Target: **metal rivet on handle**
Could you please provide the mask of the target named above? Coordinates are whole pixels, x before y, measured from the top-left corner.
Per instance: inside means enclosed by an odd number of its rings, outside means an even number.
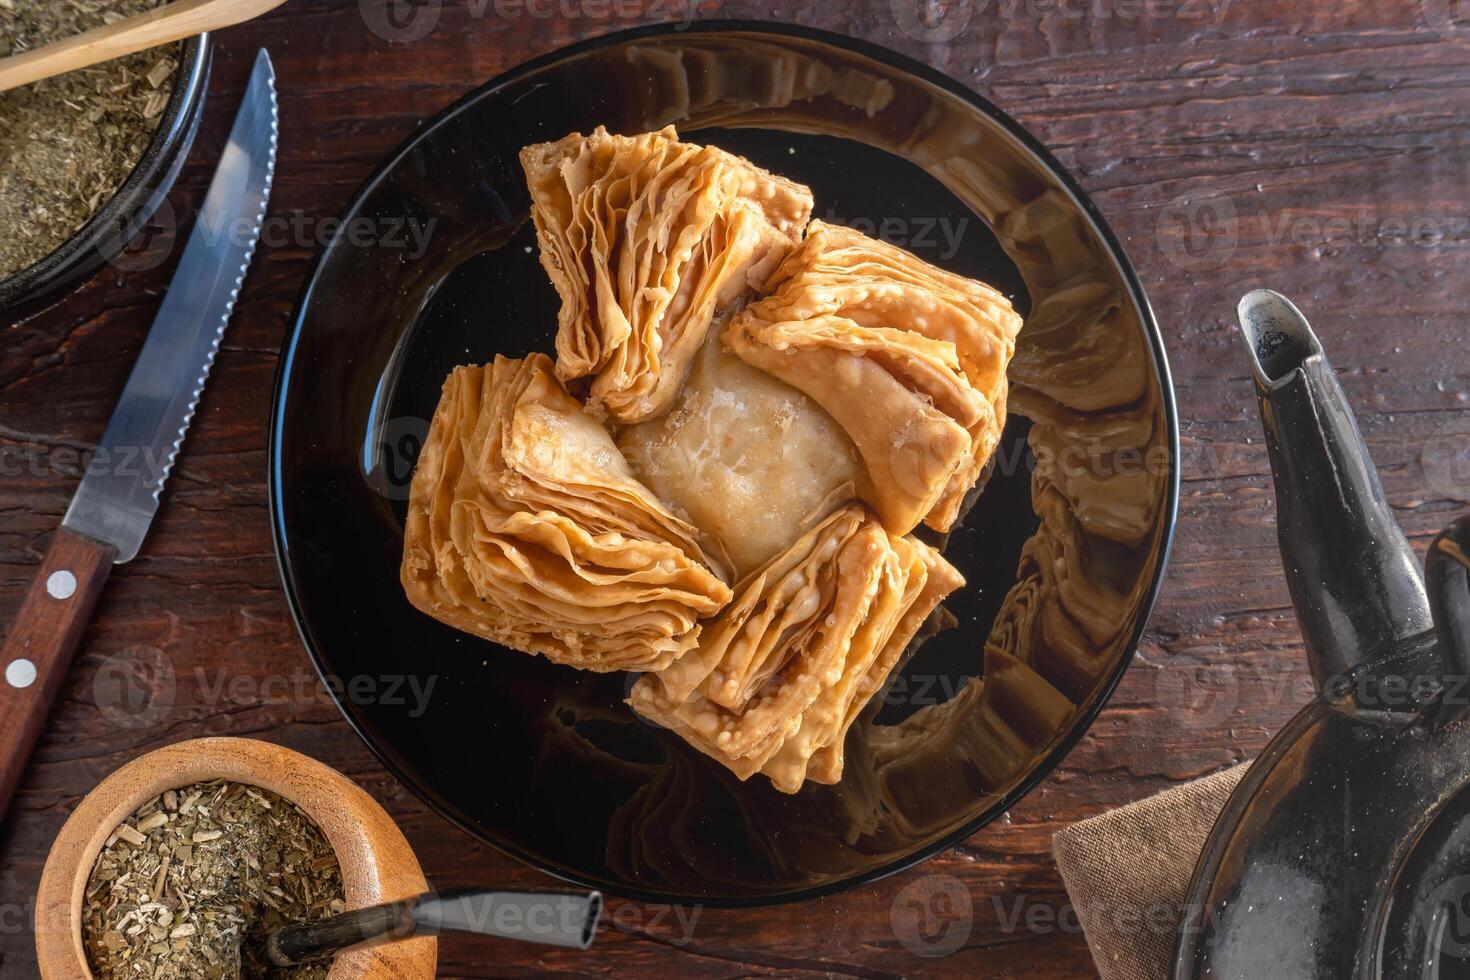
[[[37,675],[36,666],[30,659],[19,658],[9,663],[5,670],[5,681],[14,688],[26,688],[35,682]]]
[[[46,581],[46,588],[48,595],[57,600],[63,600],[69,598],[75,593],[77,583],[74,574],[67,570],[59,570],[51,574]]]

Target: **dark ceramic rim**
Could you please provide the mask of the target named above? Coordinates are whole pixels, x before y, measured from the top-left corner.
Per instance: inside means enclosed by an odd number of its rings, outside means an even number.
[[[720,908],[746,908],[779,905],[831,895],[902,872],[961,842],[1004,814],[1041,782],[1080,741],[1116,688],[1131,661],[1154,609],[1172,546],[1176,524],[1179,487],[1179,435],[1174,391],[1161,333],[1136,271],[1099,211],[1069,172],[1022,126],[982,96],[927,65],[879,45],[827,31],[791,24],[753,20],[711,20],[689,27],[668,23],[609,33],[554,50],[527,61],[467,93],[423,123],[388,155],[342,209],[351,214],[425,134],[477,99],[560,60],[600,47],[666,34],[752,33],[811,41],[838,48],[900,70],[956,96],[995,121],[1056,178],[1100,238],[1126,285],[1148,339],[1158,381],[1171,458],[1165,505],[1161,513],[1156,571],[1144,592],[1127,650],[1048,752],[1038,758],[1024,778],[978,816],[951,833],[891,863],[811,887],[740,898],[700,898],[633,887],[624,882],[589,876],[537,856],[509,841],[495,839],[477,829],[475,821],[408,774],[391,749],[371,738],[340,697],[333,697],[343,717],[389,772],[434,811],[470,836],[534,868],[578,886],[594,888],[633,900],[663,904],[696,904]],[[286,529],[280,504],[282,464],[280,455],[286,388],[307,308],[329,251],[318,250],[305,278],[288,324],[276,373],[267,461],[267,482],[272,531],[278,569],[297,631],[321,679],[328,681],[328,667],[309,634],[288,563]]]
[[[0,279],[0,317],[29,315],[91,276],[125,246],[153,215],[167,195],[189,154],[204,108],[213,43],[209,33],[183,39],[172,93],[149,143],[136,166],[109,199],[77,232],[47,255],[28,266]]]

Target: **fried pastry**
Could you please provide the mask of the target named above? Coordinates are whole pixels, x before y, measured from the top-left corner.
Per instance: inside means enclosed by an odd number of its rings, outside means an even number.
[[[723,613],[705,627],[699,646],[658,674],[646,675],[633,686],[629,703],[640,714],[672,730],[743,779],[762,771],[781,792],[796,793],[807,778],[824,783],[837,783],[843,769],[842,742],[858,712],[882,684],[907,645],[940,600],[964,581],[938,552],[916,539],[891,536],[866,507],[853,503],[838,510],[738,586],[736,597]]]
[[[811,525],[854,497],[855,451],[841,428],[806,395],[725,351],[718,335],[709,337],[673,407],[660,418],[625,429],[616,439],[638,477],[700,530],[707,550],[733,570],[736,579],[745,577],[791,545]]]
[[[717,148],[680,142],[673,128],[629,137],[614,135],[599,127],[592,135],[572,134],[558,141],[525,147],[520,154],[530,191],[541,261],[562,299],[557,342],[557,375],[565,381],[592,375],[591,396],[621,422],[637,422],[657,416],[669,407],[717,315],[763,284],[777,264],[800,239],[813,206],[811,191]]]
[[[739,357],[804,392],[825,409],[851,438],[861,459],[856,488],[893,534],[905,534],[921,522],[944,532],[956,521],[964,499],[994,451],[1004,426],[1007,390],[1006,371],[1022,321],[1005,298],[990,286],[942,271],[897,248],[849,229],[814,221],[803,244],[785,259],[769,283],[767,296],[735,317],[723,338]]]
[[[411,603],[446,624],[554,662],[593,671],[636,670],[628,704],[743,780],[761,772],[783,794],[843,779],[845,742],[901,660],[963,578],[934,547],[908,534],[920,523],[949,531],[999,442],[1007,408],[1007,374],[1021,320],[1003,295],[852,230],[811,221],[811,191],[717,148],[681,142],[673,128],[629,137],[599,129],[522,150],[541,261],[560,297],[555,361],[543,354],[457,368],[448,378],[414,474],[400,575]],[[1016,592],[1009,638],[1031,635],[1042,621]],[[1122,535],[1131,515],[1117,508],[1087,518]],[[996,691],[1007,687],[999,666],[1032,664],[990,649]],[[880,775],[854,760],[855,779],[877,786]],[[1036,551],[1033,564],[1065,556]]]
[[[733,595],[697,543],[697,531],[670,511],[633,476],[607,432],[561,386],[546,355],[533,354],[522,361],[498,357],[493,366],[459,366],[447,379],[412,481],[400,579],[411,602],[426,614],[457,628],[558,663],[596,671],[662,669],[697,644],[700,619],[716,614]]]

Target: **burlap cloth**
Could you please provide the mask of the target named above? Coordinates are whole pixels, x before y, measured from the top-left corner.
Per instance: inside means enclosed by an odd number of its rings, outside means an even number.
[[[1053,837],[1055,859],[1102,980],[1159,980],[1169,976],[1176,938],[1176,928],[1198,856],[1215,821],[1249,764],[1228,769],[1070,826]]]

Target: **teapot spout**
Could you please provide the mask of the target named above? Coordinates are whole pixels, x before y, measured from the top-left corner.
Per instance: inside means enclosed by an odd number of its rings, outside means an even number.
[[[1255,290],[1242,297],[1237,313],[1250,355],[1276,490],[1278,534],[1289,589],[1305,641],[1312,673],[1319,685],[1346,675],[1369,659],[1384,654],[1401,641],[1433,628],[1418,561],[1393,517],[1343,391],[1304,315],[1286,298],[1270,290]]]

